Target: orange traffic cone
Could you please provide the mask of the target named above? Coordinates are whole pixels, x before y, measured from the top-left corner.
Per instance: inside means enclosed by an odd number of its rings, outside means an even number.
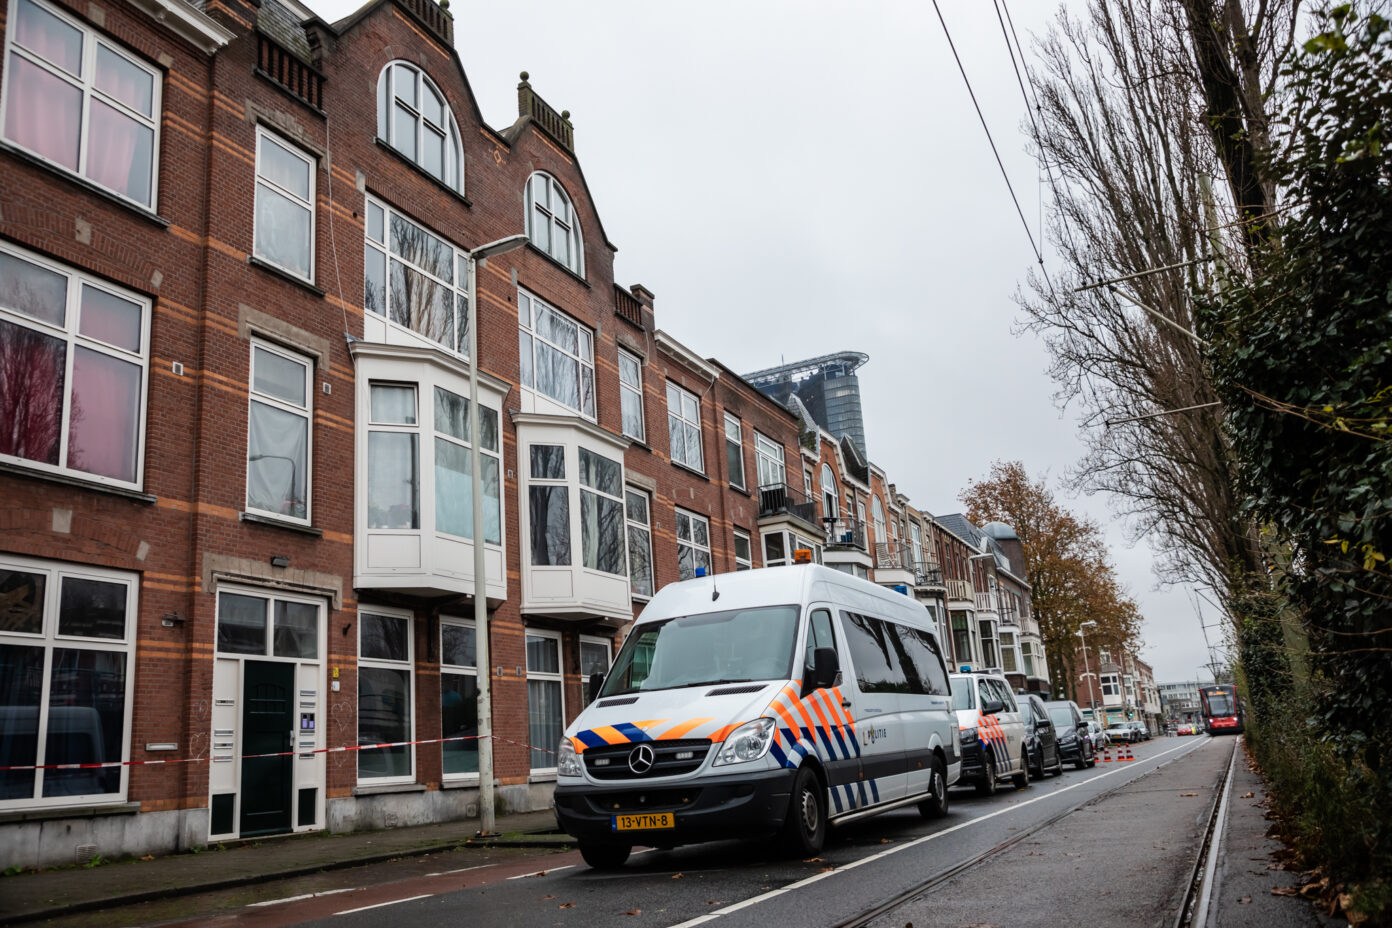
[[[1111,762],[1112,758],[1110,755],[1110,748],[1104,748],[1101,759],[1104,762]]]

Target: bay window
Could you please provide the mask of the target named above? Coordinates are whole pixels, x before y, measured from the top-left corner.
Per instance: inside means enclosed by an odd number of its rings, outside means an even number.
[[[571,563],[569,490],[566,480],[565,445],[533,445],[530,449],[529,519],[531,540],[531,564],[543,566],[566,566]]]
[[[414,740],[413,703],[413,622],[411,614],[364,608],[359,614],[358,701],[358,745],[392,744],[392,747],[358,750],[358,778],[363,781],[386,782],[411,782],[414,778],[414,754],[412,745],[401,743]]]
[[[711,564],[709,520],[702,516],[677,509],[675,514],[677,537],[679,577],[683,581],[696,577],[696,568],[703,568],[706,575],[712,574]]]
[[[136,489],[141,483],[150,318],[150,301],[20,249],[0,243],[0,458],[93,481]]]
[[[373,383],[370,387],[370,415],[368,437],[368,529],[414,529],[420,529],[419,469],[419,445],[416,386],[412,384]]]
[[[595,403],[593,333],[558,310],[523,290],[518,290],[519,354],[522,386],[592,420],[596,417]]]
[[[670,452],[672,461],[699,472],[704,472],[701,438],[701,426],[699,401],[695,395],[669,381],[667,385],[667,397],[669,417],[669,430]]]
[[[309,478],[311,455],[311,364],[307,359],[267,343],[253,341],[251,351],[247,484],[247,510],[307,523],[309,519]]]
[[[364,306],[367,311],[365,333],[369,340],[387,341],[392,333],[412,333],[467,360],[469,315],[468,301],[467,253],[390,206],[369,196],[365,203],[366,217]]]
[[[437,385],[434,389],[434,486],[436,531],[472,540],[474,525],[469,423],[469,400]],[[484,541],[490,544],[501,544],[501,500],[499,426],[497,411],[486,406],[479,406],[479,422],[482,435],[481,454],[481,474],[484,505]]]
[[[620,576],[626,573],[625,522],[621,464],[581,447],[578,454],[580,483],[581,539],[584,567]]]

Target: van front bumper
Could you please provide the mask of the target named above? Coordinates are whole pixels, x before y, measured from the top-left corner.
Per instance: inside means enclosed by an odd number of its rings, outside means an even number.
[[[675,783],[619,781],[612,784],[557,785],[554,795],[556,818],[561,829],[579,840],[600,843],[644,844],[664,847],[712,840],[758,837],[774,834],[784,825],[796,770],[780,769],[695,779]],[[613,829],[616,814],[673,812],[676,828],[619,832]]]
[[[957,783],[976,783],[986,779],[986,764],[981,751],[981,743],[980,740],[961,745],[962,757],[962,774]]]

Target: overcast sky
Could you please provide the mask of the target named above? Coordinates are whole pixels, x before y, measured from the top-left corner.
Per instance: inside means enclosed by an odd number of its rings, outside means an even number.
[[[642,283],[656,294],[657,324],[696,351],[743,372],[839,350],[862,350],[872,359],[860,372],[869,455],[916,505],[938,515],[961,510],[960,491],[998,459],[1020,459],[1033,474],[1048,473],[1053,484],[1083,452],[1073,415],[1055,407],[1044,345],[1033,336],[1012,334],[1022,314],[1011,299],[1035,260],[932,6],[919,0],[863,2],[585,0],[460,0],[454,4],[456,44],[486,122],[500,129],[515,121],[518,73],[528,70],[533,88],[558,110],[571,111],[577,154],[616,254],[617,283]],[[1036,239],[1042,190],[1020,126],[1026,111],[993,8],[980,0],[941,0],[942,9]],[[1146,615],[1142,658],[1153,665],[1159,682],[1194,679],[1207,659],[1198,621],[1186,589],[1156,590],[1145,545],[1129,548],[1103,497],[1069,499],[1065,503],[1105,524],[1117,567]],[[1024,43],[1053,17],[1054,4],[1016,0],[1010,9]],[[359,6],[355,0],[310,3],[330,22]]]

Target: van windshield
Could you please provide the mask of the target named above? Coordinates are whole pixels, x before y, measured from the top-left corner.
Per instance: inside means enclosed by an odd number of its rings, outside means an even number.
[[[790,679],[800,609],[794,605],[785,605],[707,613],[642,624],[631,633],[619,653],[601,691],[601,697],[672,688],[725,683]]]
[[[974,708],[974,688],[972,678],[966,677],[952,677],[951,684],[954,711]]]

